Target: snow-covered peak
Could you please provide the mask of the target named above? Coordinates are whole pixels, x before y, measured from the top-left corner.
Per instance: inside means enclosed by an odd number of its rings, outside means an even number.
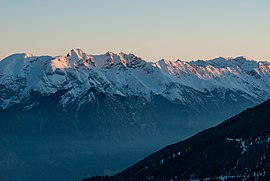
[[[31,57],[34,55],[27,53],[16,53],[18,54],[13,54],[7,57],[0,61],[3,62],[8,62],[6,63],[13,61],[23,61],[23,60]]]
[[[172,62],[168,60],[162,59],[157,62],[162,65],[168,64],[172,64]]]
[[[36,65],[35,62],[41,63],[45,63],[43,62],[50,59],[53,57],[47,56],[35,56],[31,54],[25,53],[20,53],[18,54],[14,54],[7,57],[0,61],[0,75],[2,75],[2,78],[0,79],[0,83],[6,79],[4,78],[11,78],[8,76],[17,77],[17,78],[27,73],[27,68],[32,67],[32,69],[36,69],[37,68],[33,65]]]
[[[123,52],[118,53],[114,53],[114,52],[109,51],[104,54],[98,55],[92,55],[92,59],[96,66],[101,68],[104,67],[118,66],[123,67],[131,67],[141,63],[145,63],[147,62],[141,59],[141,58],[136,56],[133,54],[127,54]]]
[[[68,59],[69,57],[72,62],[77,62],[81,60],[86,60],[91,58],[91,56],[87,55],[83,50],[79,49],[72,49],[72,51],[71,49],[67,55]]]
[[[233,59],[234,58],[228,57],[218,57],[216,58],[215,58],[209,61],[219,62],[228,61],[229,61]]]
[[[242,60],[247,61],[253,61],[255,60],[247,56],[240,56],[233,59],[236,61],[244,61]]]
[[[238,67],[245,71],[248,71],[255,68],[259,66],[259,62],[256,61],[247,57],[242,56],[234,58],[230,57],[226,58],[227,57],[220,57],[205,61],[202,60],[192,61],[189,63],[195,65],[202,67],[205,67],[210,65],[216,68],[229,68],[227,67],[233,68],[231,67],[235,68]]]

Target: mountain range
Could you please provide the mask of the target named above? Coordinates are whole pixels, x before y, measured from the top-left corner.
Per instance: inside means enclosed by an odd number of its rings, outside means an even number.
[[[262,62],[251,60],[245,57],[229,58],[220,57],[212,60],[204,61],[201,60],[188,62],[178,60],[174,62],[168,61],[163,59],[157,62],[147,62],[132,54],[121,53],[117,54],[111,52],[101,55],[89,55],[79,49],[71,50],[66,56],[59,56],[55,57],[47,56],[36,56],[29,54],[14,54],[2,60],[0,69],[1,91],[10,91],[10,95],[1,94],[1,108],[5,109],[13,105],[26,101],[31,92],[37,92],[43,95],[49,95],[57,92],[60,90],[68,90],[67,95],[62,98],[61,102],[64,108],[69,102],[75,102],[69,97],[79,98],[87,91],[92,88],[110,95],[129,96],[139,96],[144,98],[149,101],[152,96],[161,96],[172,102],[180,104],[187,103],[191,103],[187,93],[191,98],[193,94],[205,93],[205,97],[210,96],[215,91],[224,99],[228,97],[235,101],[234,93],[254,102],[264,100],[269,94],[269,69],[270,63],[266,61]],[[83,105],[84,101],[79,107]]]
[[[36,56],[25,53],[11,55],[0,61],[0,139],[1,157],[3,161],[0,165],[0,174],[1,178],[25,179],[30,181],[33,174],[42,178],[61,180],[62,176],[69,170],[77,170],[69,173],[68,177],[82,178],[83,176],[110,173],[115,173],[156,150],[166,145],[188,137],[197,132],[215,125],[247,108],[258,104],[270,98],[270,63],[266,61],[255,61],[246,57],[226,58],[221,57],[206,61],[200,60],[187,62],[179,60],[175,61],[161,60],[157,62],[150,62],[131,54],[107,52],[101,55],[90,55],[79,49],[73,49],[64,56]],[[127,157],[124,162],[116,166],[115,154]],[[101,160],[91,161],[98,156],[104,158],[105,165]],[[86,162],[81,164],[81,158]],[[111,150],[117,150],[116,154]],[[12,174],[16,171],[17,175]]]
[[[257,104],[270,97],[270,63],[251,60],[245,57],[229,58],[218,58],[207,61],[202,60],[187,62],[178,60],[174,62],[163,60],[154,63],[145,61],[135,55],[122,53],[116,54],[111,52],[101,55],[89,55],[79,49],[73,49],[65,56],[34,56],[30,54],[14,54],[0,61],[0,108],[3,112],[19,105],[24,112],[30,111],[41,106],[39,102],[52,96],[58,97],[54,105],[59,111],[72,112],[72,122],[81,125],[85,128],[84,121],[88,125],[90,117],[102,131],[108,131],[103,129],[107,127],[111,131],[113,126],[138,130],[149,133],[161,128],[165,130],[183,127],[189,128],[189,124],[198,129],[206,128],[234,115],[246,108]],[[43,126],[39,126],[36,131],[42,133]],[[120,118],[118,112],[122,113]]]

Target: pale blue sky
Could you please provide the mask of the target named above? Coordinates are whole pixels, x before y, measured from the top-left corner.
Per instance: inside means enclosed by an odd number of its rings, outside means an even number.
[[[108,51],[133,53],[147,60],[156,61],[162,58],[173,60],[180,59],[184,60],[201,59],[207,59],[220,56],[237,56],[242,55],[261,60],[270,60],[270,0],[150,0],[33,0],[0,0],[0,59],[15,52],[26,52],[38,55],[65,55],[71,48],[80,48],[91,54],[99,54]]]

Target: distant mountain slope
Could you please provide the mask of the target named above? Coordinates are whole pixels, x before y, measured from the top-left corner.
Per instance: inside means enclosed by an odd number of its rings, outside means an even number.
[[[203,131],[184,141],[168,146],[153,154],[113,177],[112,179],[121,180],[127,180],[132,177],[135,180],[171,180],[221,179],[258,180],[270,180],[270,174],[269,172],[270,168],[270,100],[269,100],[253,108],[248,109],[240,114],[227,120],[221,124],[213,128]],[[94,178],[89,180],[95,180]]]

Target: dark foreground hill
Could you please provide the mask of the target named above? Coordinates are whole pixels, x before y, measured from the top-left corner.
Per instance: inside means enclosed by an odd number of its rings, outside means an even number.
[[[196,180],[270,180],[270,100],[269,100],[253,108],[248,109],[240,114],[229,119],[217,126],[203,131],[188,139],[166,147],[140,161],[134,165],[120,173],[112,177],[96,177],[88,180]]]

